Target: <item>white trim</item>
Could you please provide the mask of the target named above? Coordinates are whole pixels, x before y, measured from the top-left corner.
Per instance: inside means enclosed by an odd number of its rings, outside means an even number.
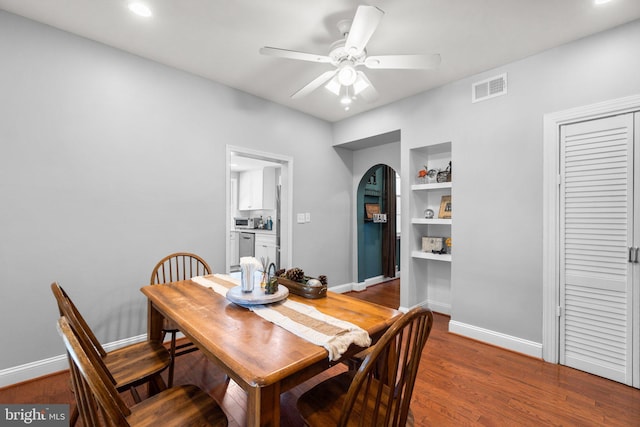
[[[230,203],[230,165],[231,153],[235,153],[245,157],[251,157],[276,162],[282,164],[282,173],[281,178],[283,183],[286,183],[286,188],[283,187],[281,197],[286,193],[286,197],[281,200],[287,204],[281,207],[281,217],[286,229],[286,233],[281,232],[281,238],[286,237],[285,245],[281,240],[280,246],[281,255],[280,264],[286,266],[293,265],[292,259],[293,247],[293,172],[294,169],[293,157],[285,155],[276,154],[227,144],[226,149],[225,180],[225,221],[226,225],[225,234],[226,246],[225,255],[225,270],[228,270],[230,263],[230,243],[231,221],[229,209]]]
[[[449,332],[470,338],[523,354],[533,357],[542,358],[542,344],[508,335],[498,332],[451,320],[449,323]]]
[[[380,276],[377,276],[365,279],[364,284],[364,288],[378,284],[383,282],[386,281],[385,277],[382,275],[378,275]]]
[[[366,290],[370,286],[381,284],[394,279],[386,278],[383,276],[378,276],[376,277],[367,279],[363,282],[359,282],[357,283],[353,282],[345,284],[333,286],[328,288],[328,290],[333,292],[340,293],[344,293],[352,291],[358,292]]]
[[[543,168],[543,323],[542,356],[545,361],[558,364],[559,356],[559,320],[556,314],[556,309],[559,305],[559,267],[558,263],[559,255],[557,246],[559,231],[558,217],[559,203],[558,177],[559,171],[559,131],[561,125],[640,110],[640,94],[627,97],[603,102],[544,115]]]
[[[352,290],[358,292],[366,290],[367,286],[366,286],[365,282],[356,282],[358,283],[354,283],[353,286]]]
[[[451,314],[451,304],[436,301],[432,300],[428,300],[422,304],[418,304],[427,307],[433,311],[438,313],[443,314],[450,316]]]
[[[451,304],[436,301],[432,300],[426,300],[411,307],[399,306],[398,310],[405,313],[409,311],[414,308],[419,306],[427,308],[437,313],[449,316],[451,316]]]
[[[346,284],[333,286],[328,288],[328,290],[337,293],[344,293],[352,291],[355,288],[356,284],[352,282],[353,283],[348,283]]]
[[[64,354],[1,370],[0,371],[0,387],[4,387],[65,370],[69,367],[66,354]],[[147,334],[140,335],[116,341],[102,345],[107,352],[129,345],[147,340]]]

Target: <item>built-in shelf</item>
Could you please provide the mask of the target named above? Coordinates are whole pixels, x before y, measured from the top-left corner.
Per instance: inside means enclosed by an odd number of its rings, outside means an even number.
[[[442,183],[432,183],[418,184],[414,184],[410,187],[413,191],[426,190],[430,190],[443,189],[452,188],[452,182],[444,182]]]
[[[412,253],[411,254],[413,258],[417,258],[430,260],[434,260],[446,262],[451,262],[452,258],[451,254],[435,254],[426,252],[418,251],[412,251]]]
[[[453,227],[451,218],[439,218],[442,205],[453,192],[453,185],[452,181],[440,182],[419,176],[430,170],[443,171],[450,167],[452,159],[452,142],[443,142],[416,147],[409,150],[409,167],[412,176],[409,188],[409,211],[406,221],[410,223],[407,239],[408,243],[406,253],[408,258],[407,285],[411,291],[410,305],[424,305],[435,308],[445,314],[450,314],[452,301],[451,290],[451,273],[453,265],[451,252],[443,254],[434,253],[430,250],[423,252],[423,238],[444,238],[444,244],[451,241]],[[427,210],[433,212],[432,218],[425,218]],[[455,177],[451,174],[448,179]]]
[[[437,225],[435,224],[444,225],[451,225],[452,223],[452,219],[432,218],[412,218],[411,221],[412,224],[418,224]]]

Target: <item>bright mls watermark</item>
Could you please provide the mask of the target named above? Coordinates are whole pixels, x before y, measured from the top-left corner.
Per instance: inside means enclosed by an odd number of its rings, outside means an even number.
[[[0,427],[11,426],[29,425],[41,427],[60,427],[69,425],[69,404],[0,404]]]

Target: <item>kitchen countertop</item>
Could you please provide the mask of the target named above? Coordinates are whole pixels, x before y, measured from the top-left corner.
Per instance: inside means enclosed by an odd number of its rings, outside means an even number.
[[[246,229],[238,228],[231,231],[250,233],[260,234],[271,235],[275,235],[275,230],[255,229]]]

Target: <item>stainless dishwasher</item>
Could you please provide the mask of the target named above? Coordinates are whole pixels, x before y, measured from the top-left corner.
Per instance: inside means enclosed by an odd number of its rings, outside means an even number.
[[[239,258],[246,257],[255,257],[255,233],[243,232],[239,232]]]

